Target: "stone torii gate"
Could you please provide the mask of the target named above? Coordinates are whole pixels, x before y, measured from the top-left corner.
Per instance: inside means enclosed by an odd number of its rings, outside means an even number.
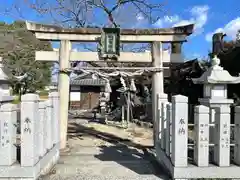
[[[151,52],[139,53],[125,52],[121,52],[117,62],[151,62],[153,67],[159,70],[154,72],[152,80],[152,103],[154,130],[154,144],[158,136],[156,132],[155,134],[157,122],[157,96],[160,96],[160,99],[167,99],[166,94],[164,94],[163,73],[163,62],[162,49],[163,43],[172,43],[172,51],[171,58],[181,59],[181,44],[186,41],[187,36],[191,35],[193,30],[193,24],[190,25],[172,28],[152,29],[121,29],[120,34],[120,41],[124,43],[152,43],[152,48]],[[101,35],[102,29],[98,28],[89,28],[67,29],[51,25],[47,25],[29,22],[26,22],[27,29],[35,34],[37,39],[51,41],[60,41],[60,48],[59,52],[55,51],[36,51],[36,61],[58,61],[59,58],[60,70],[62,70],[70,68],[70,61],[77,61],[81,60],[86,61],[101,61],[99,59],[98,52],[75,52],[71,51],[71,42],[98,42]],[[60,116],[61,148],[65,148],[66,145],[67,131],[69,91],[70,76],[66,73],[60,72],[59,77],[58,89],[60,96]],[[180,52],[175,52],[177,47]]]

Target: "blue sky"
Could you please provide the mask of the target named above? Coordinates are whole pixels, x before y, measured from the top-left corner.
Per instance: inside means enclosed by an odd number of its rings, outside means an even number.
[[[153,25],[148,25],[143,17],[139,14],[134,20],[129,27],[137,27],[141,28],[148,27],[162,28],[188,24],[195,23],[195,27],[194,34],[189,37],[187,43],[185,43],[183,52],[186,59],[191,59],[197,57],[206,57],[210,49],[211,51],[211,37],[214,32],[224,32],[228,35],[228,39],[234,39],[236,35],[237,30],[240,29],[240,21],[239,4],[239,0],[228,0],[230,1],[222,0],[215,1],[205,0],[186,0],[182,1],[170,0],[166,0],[162,2],[166,5],[163,7],[164,11],[161,15],[161,19],[157,23]],[[47,19],[40,18],[35,12],[31,10],[28,7],[21,5],[18,6],[21,8],[20,10],[26,19],[36,21],[44,21]],[[0,16],[0,20],[10,22],[18,18],[17,13],[12,13],[11,16]],[[2,5],[0,5],[1,9],[11,6],[14,0],[8,0]],[[96,10],[95,15],[102,24],[104,16],[97,11]],[[155,0],[148,0],[151,1],[157,1]],[[54,0],[48,0],[51,2]],[[17,2],[22,0],[14,1]]]
[[[239,28],[240,30],[240,18],[239,1],[235,0],[228,0],[230,1],[222,0],[215,1],[205,0],[194,0],[196,1],[189,0],[185,0],[178,3],[174,0],[168,0],[167,6],[169,11],[167,15],[161,19],[158,25],[161,27],[167,27],[177,25],[182,25],[190,23],[195,23],[195,30],[194,34],[190,37],[188,42],[184,46],[184,53],[185,57],[190,59],[194,57],[206,57],[210,49],[211,51],[211,37],[214,32],[224,32],[228,35],[227,39],[235,39],[236,33]]]

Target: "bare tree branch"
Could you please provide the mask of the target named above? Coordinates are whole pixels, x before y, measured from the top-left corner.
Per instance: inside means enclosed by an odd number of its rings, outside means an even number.
[[[50,18],[54,24],[61,26],[70,28],[87,27],[100,27],[108,25],[115,27],[128,27],[132,28],[136,22],[141,21],[138,18],[139,15],[143,16],[144,21],[146,21],[150,24],[154,23],[158,20],[160,15],[164,12],[162,8],[166,5],[162,2],[158,2],[154,0],[113,0],[109,1],[105,0],[55,0],[51,1],[47,0],[17,0],[18,4],[13,5],[13,9],[8,9],[8,14],[14,10],[15,10],[15,13],[24,15],[24,13],[19,6],[25,7],[35,11],[39,15],[48,19]],[[139,45],[138,43],[137,47],[133,44],[125,44],[121,46],[123,51],[142,52],[149,48],[148,44]],[[84,48],[89,51],[95,51],[87,45],[83,45]],[[114,66],[114,63],[108,63],[109,66]],[[95,66],[98,63],[90,63]],[[115,64],[118,66],[123,64]],[[127,66],[131,66],[131,64],[127,64]]]

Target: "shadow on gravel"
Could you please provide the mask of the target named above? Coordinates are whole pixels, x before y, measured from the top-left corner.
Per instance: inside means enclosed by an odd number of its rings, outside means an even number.
[[[99,146],[101,149],[101,154],[94,156],[102,161],[113,161],[141,175],[154,175],[160,178],[166,178],[166,172],[163,167],[161,167],[157,161],[153,152],[153,146],[144,146],[140,144],[133,142],[130,140],[121,138],[109,133],[96,131],[94,128],[89,128],[77,123],[70,123],[68,130],[68,134],[69,132],[68,138],[82,138],[85,136],[91,136],[100,139],[115,145],[113,146]],[[135,163],[131,162],[135,161]],[[141,164],[141,166],[138,165]]]

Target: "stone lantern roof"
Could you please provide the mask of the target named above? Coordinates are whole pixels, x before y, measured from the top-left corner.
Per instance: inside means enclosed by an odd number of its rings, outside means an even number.
[[[223,69],[224,68],[220,66],[220,60],[217,56],[214,56],[213,60],[212,58],[212,66],[205,72],[204,72],[200,78],[194,78],[192,79],[195,84],[236,84],[240,83],[240,77],[235,77],[230,75],[228,71]]]
[[[3,70],[2,57],[0,57],[0,81],[3,82],[3,81],[8,82],[8,77],[4,72]]]

